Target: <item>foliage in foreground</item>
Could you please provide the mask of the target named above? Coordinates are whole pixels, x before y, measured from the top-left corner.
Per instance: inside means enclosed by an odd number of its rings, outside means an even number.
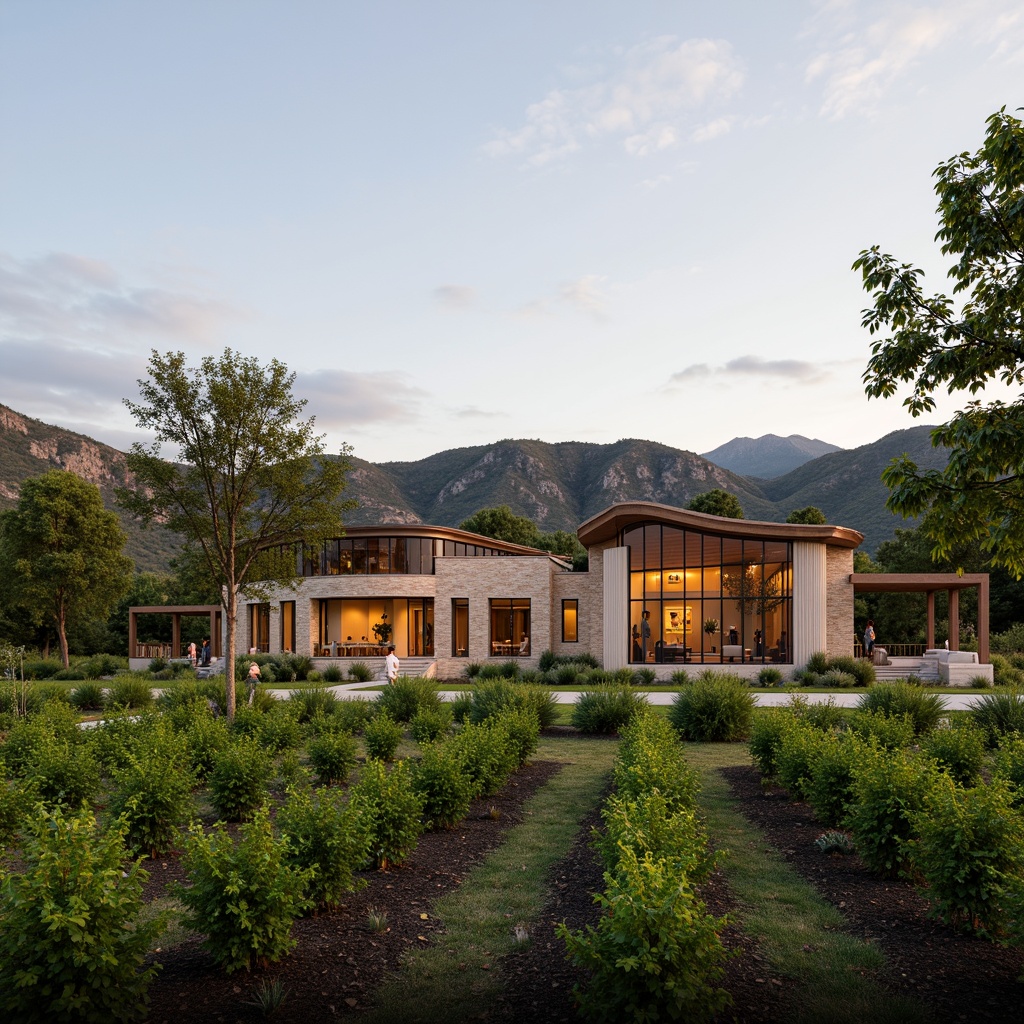
[[[136,861],[125,873],[122,834],[118,826],[101,832],[89,810],[68,814],[58,810],[49,815],[40,811],[32,822],[24,847],[25,871],[4,876],[0,904],[0,1008],[11,1021],[45,1024],[60,1020],[133,1021],[145,1016],[148,986],[157,971],[156,965],[145,966],[145,954],[164,925],[160,920],[141,923],[142,887],[147,874]]]
[[[733,674],[705,670],[676,694],[669,712],[670,721],[684,739],[702,742],[729,742],[747,738],[750,732],[756,700],[742,679]]]

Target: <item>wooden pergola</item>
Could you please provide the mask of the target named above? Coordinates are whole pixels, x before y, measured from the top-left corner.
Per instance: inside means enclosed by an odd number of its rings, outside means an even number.
[[[978,658],[980,663],[989,663],[989,573],[959,574],[953,573],[853,573],[848,577],[856,593],[880,592],[897,593],[926,593],[927,602],[926,648],[935,648],[935,593],[947,591],[949,606],[949,646],[951,650],[959,650],[959,595],[962,590],[974,587],[978,590]]]
[[[222,607],[218,605],[156,606],[138,606],[129,608],[129,629],[128,646],[130,658],[146,657],[138,652],[137,631],[137,616],[151,614],[170,615],[172,620],[172,634],[171,645],[172,657],[176,651],[181,655],[181,620],[183,616],[195,617],[200,616],[209,618],[209,634],[211,645],[211,656],[217,658],[222,655],[221,630]]]

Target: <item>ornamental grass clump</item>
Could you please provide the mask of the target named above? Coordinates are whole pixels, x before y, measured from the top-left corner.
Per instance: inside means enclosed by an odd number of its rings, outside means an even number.
[[[134,710],[149,707],[154,701],[150,680],[147,675],[139,674],[124,674],[117,677],[111,684],[108,691],[107,700],[109,705],[113,707],[122,707]]]
[[[318,717],[330,717],[336,712],[340,703],[335,693],[327,687],[315,686],[289,692],[289,704],[296,709],[298,721],[304,724]]]
[[[288,864],[288,846],[273,833],[268,809],[264,804],[254,814],[251,821],[241,826],[236,842],[220,822],[207,834],[199,824],[191,827],[181,859],[190,885],[174,885],[174,894],[185,908],[182,924],[206,936],[203,945],[226,973],[255,966],[264,967],[286,955],[296,944],[290,933],[294,920],[311,905],[304,893],[315,872]]]
[[[147,959],[147,953],[164,927],[164,919],[141,920],[143,885],[148,876],[138,861],[126,866],[120,825],[100,830],[91,811],[82,808],[72,812],[35,813],[28,828],[22,850],[23,870],[3,875],[0,898],[0,1016],[20,1024],[48,1024],[52,1021],[130,1021],[142,1019],[147,1013],[147,990],[159,967]]]
[[[72,690],[69,695],[69,701],[73,707],[82,712],[102,710],[106,704],[106,697],[103,686],[94,682],[84,682]]]
[[[585,734],[596,734],[609,735],[617,733],[630,724],[647,706],[647,701],[643,696],[627,687],[606,686],[581,693],[574,707],[572,715],[572,725]]]
[[[921,736],[933,730],[944,713],[943,701],[939,695],[926,692],[904,682],[894,682],[874,686],[860,697],[857,706],[859,710],[880,714],[893,719],[906,715],[912,719],[915,736]]]
[[[987,745],[991,748],[999,746],[1003,737],[1013,734],[1024,734],[1024,691],[1012,689],[1007,691],[985,695],[973,702],[969,713],[974,722],[985,732]]]
[[[701,742],[733,742],[749,737],[756,702],[745,681],[736,675],[705,670],[676,694],[669,712],[669,720],[684,739]]]

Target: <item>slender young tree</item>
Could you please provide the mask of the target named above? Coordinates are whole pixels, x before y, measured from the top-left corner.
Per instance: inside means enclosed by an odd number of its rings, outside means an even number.
[[[220,590],[226,628],[225,679],[228,716],[233,717],[235,705],[235,641],[240,591],[250,598],[265,598],[269,585],[296,585],[301,573],[295,546],[300,542],[313,546],[341,532],[341,515],[355,503],[340,500],[349,466],[346,446],[336,459],[325,457],[323,436],[314,434],[314,419],[299,419],[307,402],[292,396],[295,374],[275,358],[266,365],[227,349],[218,357],[206,356],[197,367],[187,367],[184,353],[151,353],[148,379],[139,380],[140,402],[124,400],[139,427],[156,435],[152,445],[134,444],[126,460],[135,477],[135,487],[118,492],[122,506],[145,523],[157,522],[182,535],[202,556],[212,581]],[[170,461],[162,455],[165,443],[171,447]]]
[[[955,259],[948,271],[953,295],[924,293],[923,271],[881,252],[878,246],[862,251],[854,265],[873,301],[861,320],[870,333],[884,335],[874,342],[864,378],[868,397],[892,397],[903,384],[913,384],[903,403],[914,417],[935,409],[934,393],[977,393],[994,381],[1018,389],[1024,380],[1024,123],[1002,109],[988,118],[985,141],[977,153],[962,153],[940,164],[934,173],[940,223],[937,237],[942,253]],[[1010,402],[973,400],[932,433],[932,445],[950,450],[946,469],[921,471],[907,455],[893,461],[881,477],[891,491],[886,507],[907,517],[928,513],[924,521],[935,559],[949,557],[960,547],[979,541],[993,561],[1019,577],[1024,574],[1024,396]]]
[[[36,623],[47,622],[55,629],[64,666],[69,664],[67,629],[70,622],[104,618],[131,584],[133,561],[121,553],[126,537],[116,514],[105,509],[98,487],[69,472],[56,469],[23,482],[17,505],[0,515],[0,570],[11,605],[24,609]]]

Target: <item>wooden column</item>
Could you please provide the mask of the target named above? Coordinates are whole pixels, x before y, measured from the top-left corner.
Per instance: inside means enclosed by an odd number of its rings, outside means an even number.
[[[935,591],[927,591],[926,649],[935,649]]]
[[[181,627],[181,614],[176,612],[172,614],[172,635],[171,658],[180,657]]]
[[[952,589],[948,591],[949,617],[949,650],[959,650],[959,589]]]
[[[138,657],[137,642],[137,617],[136,612],[129,610],[129,623],[128,650],[130,658]]]
[[[989,640],[989,578],[987,574],[978,586],[978,654],[979,662],[983,664],[989,663],[990,659]]]

